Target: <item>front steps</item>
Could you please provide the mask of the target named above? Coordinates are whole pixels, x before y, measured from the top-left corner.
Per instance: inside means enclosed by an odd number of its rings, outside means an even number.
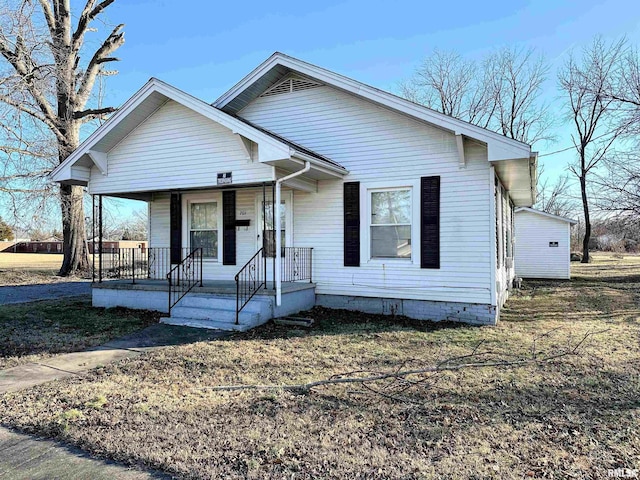
[[[268,295],[255,295],[239,314],[239,324],[235,325],[236,305],[236,295],[225,294],[189,293],[178,302],[172,309],[170,317],[161,318],[160,322],[165,324],[232,331],[245,331],[263,324],[274,317],[275,303],[275,297]]]

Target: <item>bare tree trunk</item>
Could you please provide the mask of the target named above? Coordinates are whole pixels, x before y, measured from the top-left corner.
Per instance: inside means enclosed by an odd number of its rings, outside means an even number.
[[[583,239],[583,256],[581,262],[584,263],[589,263],[589,247],[591,232],[591,223],[589,209],[586,186],[586,175],[582,175],[580,178],[581,196],[582,198],[583,210],[585,221],[585,233]]]
[[[89,266],[84,218],[83,198],[84,194],[83,188],[79,186],[61,185],[60,190],[61,207],[63,224],[63,230],[64,260],[59,275],[65,276],[74,271],[79,270],[88,270]]]

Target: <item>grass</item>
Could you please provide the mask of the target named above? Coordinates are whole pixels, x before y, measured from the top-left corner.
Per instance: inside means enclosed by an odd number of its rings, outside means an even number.
[[[66,299],[62,301],[46,301],[24,304],[0,306],[0,370],[21,364],[36,361],[57,354],[84,350],[141,329],[158,321],[159,314],[150,312],[129,310],[122,308],[107,309],[91,307],[90,301],[83,299]]]
[[[0,423],[66,441],[103,457],[163,470],[181,478],[605,478],[609,468],[640,468],[640,343],[638,257],[597,256],[591,265],[575,265],[576,281],[526,282],[524,289],[510,299],[497,328],[439,324],[320,309],[311,311],[317,325],[309,331],[269,326],[233,338],[160,349],[147,355],[94,370],[85,377],[56,382],[0,397]],[[540,352],[557,352],[593,331],[607,331],[590,337],[579,354],[536,365],[441,372],[402,392],[402,400],[387,398],[356,385],[322,387],[307,395],[284,392],[214,392],[208,387],[231,384],[289,384],[315,380],[350,371],[387,371],[431,365],[451,356],[468,354],[482,341],[481,349],[494,351],[493,357],[507,358],[529,356],[533,346]],[[388,382],[374,388],[393,388]]]
[[[6,252],[0,252],[0,286],[5,285],[21,285],[65,282],[78,279],[75,277],[58,277],[57,274],[62,264],[63,254],[14,253]]]

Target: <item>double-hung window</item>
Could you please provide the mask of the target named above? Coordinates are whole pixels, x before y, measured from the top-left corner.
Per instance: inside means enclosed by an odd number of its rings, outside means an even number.
[[[215,200],[210,202],[194,202],[190,203],[190,214],[189,233],[190,247],[193,249],[198,248],[202,248],[204,259],[218,259],[218,204]]]
[[[390,258],[411,259],[412,253],[411,233],[412,227],[411,223],[412,213],[412,194],[410,188],[395,188],[391,189],[370,190],[370,258]]]

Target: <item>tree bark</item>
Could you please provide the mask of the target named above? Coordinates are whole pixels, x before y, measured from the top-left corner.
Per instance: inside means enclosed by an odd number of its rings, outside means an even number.
[[[591,225],[588,201],[586,187],[586,173],[580,176],[581,197],[582,197],[583,210],[585,221],[585,233],[583,239],[583,256],[581,262],[584,263],[589,263],[589,245],[591,233]]]
[[[61,185],[60,190],[60,196],[63,226],[63,249],[64,257],[62,266],[58,275],[65,276],[77,270],[88,270],[89,266],[89,262],[87,249],[83,202],[84,194],[83,188],[79,186],[65,185]]]

